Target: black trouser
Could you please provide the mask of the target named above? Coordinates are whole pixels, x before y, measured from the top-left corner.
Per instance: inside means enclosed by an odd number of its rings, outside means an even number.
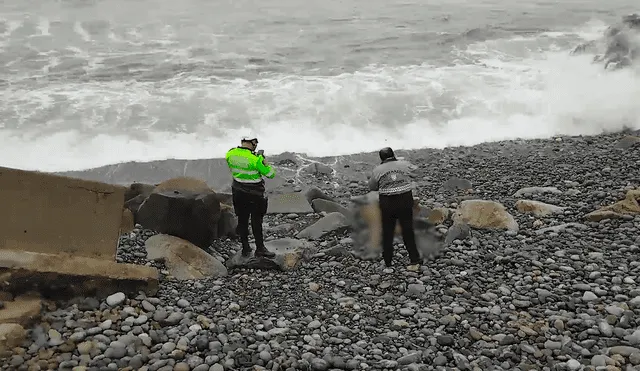
[[[381,212],[382,230],[383,258],[387,266],[391,266],[393,254],[393,241],[397,222],[399,221],[402,231],[402,235],[405,246],[408,252],[411,264],[415,264],[419,262],[419,256],[416,245],[413,223],[413,199],[412,192],[408,192],[396,195],[379,195],[379,204]]]
[[[262,225],[263,219],[267,212],[268,202],[267,198],[263,195],[259,195],[243,192],[232,188],[232,197],[234,209],[238,220],[237,232],[240,237],[243,247],[246,248],[249,246],[248,240],[249,232],[249,219],[251,219],[251,226],[255,240],[256,248],[260,249],[264,248],[264,241]]]

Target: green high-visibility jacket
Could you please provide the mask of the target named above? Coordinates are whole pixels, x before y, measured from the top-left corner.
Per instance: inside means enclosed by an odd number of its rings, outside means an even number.
[[[264,156],[255,154],[254,152],[246,148],[240,147],[229,149],[225,157],[233,178],[233,182],[232,187],[245,192],[262,194],[265,190],[263,176],[271,179],[275,177],[275,170],[269,165],[265,163]]]

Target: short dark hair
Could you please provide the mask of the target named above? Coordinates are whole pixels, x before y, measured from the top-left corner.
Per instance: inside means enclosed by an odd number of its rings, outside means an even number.
[[[395,159],[395,154],[392,148],[390,147],[385,147],[380,150],[379,153],[380,160],[384,161],[388,159]]]

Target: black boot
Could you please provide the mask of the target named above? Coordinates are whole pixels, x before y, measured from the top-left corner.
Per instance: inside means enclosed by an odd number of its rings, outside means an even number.
[[[267,258],[271,258],[275,257],[275,253],[268,251],[264,245],[260,245],[256,247],[255,255],[257,256],[261,256]]]
[[[241,236],[242,250],[242,256],[247,257],[251,255],[251,252],[252,250],[248,240],[248,238],[242,238]]]

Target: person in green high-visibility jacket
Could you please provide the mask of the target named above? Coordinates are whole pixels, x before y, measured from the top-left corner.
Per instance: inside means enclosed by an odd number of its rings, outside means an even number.
[[[242,138],[240,146],[230,149],[226,155],[226,161],[233,177],[232,186],[232,197],[234,209],[238,220],[237,232],[242,244],[242,256],[248,256],[252,253],[249,241],[249,233],[248,229],[250,220],[256,246],[255,255],[271,258],[276,255],[265,248],[262,225],[263,219],[266,214],[268,206],[268,200],[265,194],[265,183],[263,176],[271,179],[275,177],[275,170],[266,162],[262,151],[255,153],[258,143],[256,136],[250,135]]]

